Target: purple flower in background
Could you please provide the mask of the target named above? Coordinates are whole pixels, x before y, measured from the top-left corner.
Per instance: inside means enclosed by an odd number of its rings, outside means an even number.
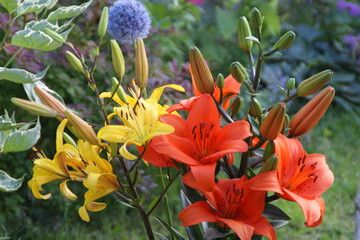
[[[355,17],[360,15],[360,6],[354,3],[345,1],[346,0],[340,0],[336,3],[338,3],[338,10],[341,11],[347,10],[352,16],[356,16]]]
[[[203,1],[204,0],[188,0],[186,1],[191,2],[197,5],[202,5]]]
[[[360,63],[360,32],[357,36],[351,35],[349,35],[345,36],[344,40],[348,45],[351,51],[353,56],[358,60],[358,63]]]
[[[137,38],[146,38],[149,32],[151,25],[151,21],[149,13],[145,7],[141,3],[136,0],[117,0],[114,4],[109,10],[109,14],[108,31],[112,37],[116,40],[121,43],[131,43],[135,42]]]

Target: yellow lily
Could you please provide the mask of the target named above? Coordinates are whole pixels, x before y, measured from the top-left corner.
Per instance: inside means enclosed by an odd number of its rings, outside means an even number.
[[[123,125],[108,125],[100,129],[98,133],[98,138],[102,139],[109,142],[120,143],[124,143],[120,150],[120,154],[127,159],[132,160],[138,159],[126,149],[128,145],[144,146],[154,137],[159,135],[168,134],[174,131],[174,127],[160,122],[159,119],[162,115],[167,114],[165,107],[161,106],[158,102],[165,88],[170,87],[183,92],[185,91],[180,85],[170,84],[155,89],[151,95],[150,98],[146,99],[127,96],[127,103],[125,103],[116,95],[112,99],[122,106],[114,108],[114,113],[109,115],[110,120],[115,115],[121,118]],[[109,98],[112,93],[102,93],[100,96],[104,98]],[[136,88],[132,95],[136,95]]]

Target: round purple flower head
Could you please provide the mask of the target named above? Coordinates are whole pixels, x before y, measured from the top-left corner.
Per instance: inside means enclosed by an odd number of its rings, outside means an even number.
[[[146,38],[148,34],[151,25],[151,21],[149,13],[145,7],[141,3],[136,0],[118,0],[109,9],[108,31],[112,37],[116,40],[121,43],[131,43],[135,42],[137,38]]]

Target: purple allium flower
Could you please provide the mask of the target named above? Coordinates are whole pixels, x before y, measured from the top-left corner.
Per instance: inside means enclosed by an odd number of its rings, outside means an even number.
[[[360,34],[356,35],[358,36],[350,35],[348,35],[344,37],[345,44],[346,43],[347,43],[350,49],[352,54],[357,60],[358,63],[360,63]]]
[[[355,17],[360,15],[360,6],[354,3],[345,1],[346,0],[339,0],[338,3],[338,10],[340,11],[347,10],[352,16],[356,16]]]
[[[112,37],[116,40],[121,43],[131,43],[135,42],[137,38],[146,38],[149,32],[151,25],[151,21],[149,13],[145,7],[141,3],[136,0],[117,0],[114,4],[109,10],[109,14],[108,31]]]
[[[197,5],[202,5],[203,1],[204,0],[188,0],[186,1],[191,2]]]

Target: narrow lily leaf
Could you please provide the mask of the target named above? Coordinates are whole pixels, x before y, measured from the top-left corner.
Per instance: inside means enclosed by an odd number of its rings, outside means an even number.
[[[20,4],[20,0],[0,0],[0,4],[6,9],[9,14],[13,13],[17,8]]]
[[[185,238],[177,231],[173,228],[167,223],[158,217],[155,218],[167,229],[176,240],[185,240]]]
[[[283,210],[276,206],[268,203],[265,206],[263,214],[264,217],[271,219],[278,219],[287,220],[291,220],[291,217],[286,214]]]
[[[0,147],[0,152],[18,152],[27,150],[36,144],[36,143],[40,137],[40,132],[41,128],[39,118],[34,128],[28,129],[28,125],[23,126],[23,127],[8,134],[3,141]]]
[[[154,231],[154,234],[158,236],[158,238],[156,239],[161,240],[168,240],[170,239],[166,237],[159,233]]]
[[[248,119],[250,124],[251,124],[253,132],[256,137],[260,137],[259,129],[259,125],[257,121],[249,115],[248,114]]]
[[[13,178],[6,173],[5,171],[1,170],[0,171],[0,191],[9,192],[15,191],[20,188],[21,185],[23,181],[25,175],[18,179]]]
[[[159,196],[155,198],[151,201],[151,202],[147,208],[146,212],[148,213],[155,205],[159,198]]]
[[[79,15],[86,10],[88,6],[92,3],[92,0],[89,1],[79,6],[75,5],[65,7],[61,7],[56,10],[52,12],[48,15],[47,20],[53,20],[66,19],[75,17]]]
[[[56,49],[60,47],[63,43],[56,41],[48,35],[41,31],[35,31],[31,29],[25,29],[15,33],[12,38],[11,43],[12,45],[26,48],[31,49],[35,49],[43,51],[51,51]],[[71,28],[66,31],[62,33],[60,33],[64,40],[66,40],[69,33],[71,32],[72,28]]]
[[[274,228],[278,228],[286,225],[287,223],[288,225],[288,221],[274,220],[275,221],[270,221],[270,223]]]
[[[37,74],[34,74],[22,69],[14,68],[9,68],[11,69],[0,67],[0,80],[6,80],[11,81],[17,83],[32,83],[41,80],[45,75],[50,65],[47,67],[41,72]]]

